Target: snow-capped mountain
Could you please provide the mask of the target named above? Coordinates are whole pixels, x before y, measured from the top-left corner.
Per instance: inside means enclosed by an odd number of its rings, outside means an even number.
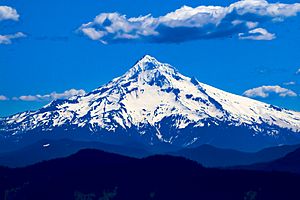
[[[9,117],[0,119],[0,133],[4,139],[15,139],[21,142],[25,137],[37,135],[41,137],[54,135],[64,137],[75,137],[79,135],[104,140],[108,138],[110,142],[119,143],[124,139],[150,145],[165,143],[183,147],[207,143],[219,146],[247,150],[252,150],[272,145],[293,143],[300,142],[298,138],[300,134],[300,113],[289,110],[279,108],[275,106],[226,92],[200,82],[193,78],[187,77],[181,74],[174,68],[168,64],[158,62],[155,58],[146,55],[123,75],[83,96],[75,96],[65,100],[56,100],[36,111],[23,112]]]

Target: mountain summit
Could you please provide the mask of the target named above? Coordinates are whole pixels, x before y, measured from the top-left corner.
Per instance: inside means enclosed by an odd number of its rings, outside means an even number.
[[[74,139],[86,139],[106,141],[110,143],[139,143],[152,146],[166,144],[181,147],[200,145],[205,143],[217,146],[250,151],[273,145],[288,144],[300,142],[300,113],[284,109],[268,104],[226,92],[200,82],[194,78],[190,78],[181,74],[171,65],[160,62],[147,54],[123,75],[83,96],[76,96],[64,100],[60,99],[56,100],[36,111],[24,112],[8,117],[0,119],[0,135],[4,141],[30,141],[46,137],[70,137]]]

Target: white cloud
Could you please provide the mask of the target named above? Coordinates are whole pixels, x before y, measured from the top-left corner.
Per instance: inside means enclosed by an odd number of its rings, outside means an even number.
[[[16,32],[18,33],[7,35],[0,35],[0,44],[11,44],[13,39],[23,38],[27,36],[25,34],[21,32]]]
[[[0,21],[7,20],[11,20],[18,21],[19,19],[19,15],[15,9],[11,7],[7,6],[0,6]],[[0,45],[3,44],[11,44],[13,39],[16,39],[26,37],[26,35],[25,34],[21,32],[16,32],[18,33],[2,35],[0,33]]]
[[[300,74],[300,67],[296,72],[296,74]]]
[[[285,85],[295,85],[297,83],[295,81],[292,81],[283,83]]]
[[[34,95],[26,95],[18,97],[11,98],[14,100],[29,101],[49,101],[57,99],[66,99],[75,96],[81,96],[85,94],[86,92],[83,90],[82,89],[78,90],[74,89],[69,89],[71,90],[67,90],[62,93],[53,92],[49,94],[41,95],[40,94]]]
[[[83,33],[90,36],[89,37],[93,40],[97,40],[104,36],[104,32],[94,30],[96,29],[94,28],[86,28],[81,31],[85,32]]]
[[[5,20],[13,20],[17,21],[19,19],[19,15],[15,9],[11,7],[7,6],[0,6],[0,21]]]
[[[251,30],[247,33],[240,33],[239,36],[240,39],[259,40],[272,40],[276,38],[275,34],[270,33],[265,29],[261,28],[257,28],[252,30]]]
[[[282,22],[286,18],[296,16],[300,11],[300,3],[289,4],[277,3],[269,3],[264,0],[243,0],[231,4],[227,7],[219,6],[199,6],[195,8],[184,6],[163,16],[154,17],[150,14],[145,16],[133,17],[129,18],[125,15],[118,13],[102,13],[95,17],[93,21],[84,24],[77,30],[93,40],[101,41],[103,43],[109,43],[133,41],[176,43],[191,40],[239,36],[240,39],[271,40],[275,38],[275,34],[269,33],[266,29],[258,27],[266,23]]]
[[[289,89],[280,87],[281,86],[276,85],[274,86],[261,86],[256,88],[250,89],[244,92],[243,95],[249,97],[259,97],[264,98],[269,97],[270,94],[276,94],[280,96],[281,97],[288,97],[286,96],[294,97],[298,95],[293,91]]]
[[[0,101],[4,101],[9,100],[9,98],[3,95],[0,95]]]

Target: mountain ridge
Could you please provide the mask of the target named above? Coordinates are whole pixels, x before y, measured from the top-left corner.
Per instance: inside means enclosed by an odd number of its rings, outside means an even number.
[[[75,141],[68,139],[63,139],[61,140],[42,140],[30,145],[12,152],[0,153],[0,166],[17,167],[21,167],[26,166],[50,159],[64,157],[68,156],[82,149],[96,149],[104,151],[137,158],[141,158],[153,155],[170,155],[183,157],[197,162],[206,167],[228,167],[245,165],[249,165],[254,163],[269,162],[281,158],[300,147],[300,145],[290,145],[267,148],[257,152],[245,152],[229,149],[224,149],[218,148],[208,145],[203,145],[193,148],[187,148],[166,152],[156,152],[156,148],[150,149],[146,147],[141,147],[135,144],[125,146],[119,145],[112,145],[105,143],[89,141]]]
[[[256,163],[249,165],[243,165],[232,167],[230,168],[233,169],[243,169],[252,170],[263,171],[286,172],[300,174],[300,148],[297,148],[297,149],[289,153],[283,157],[279,158],[269,162],[262,162]]]
[[[209,200],[222,199],[227,200],[254,199],[285,199],[294,200],[299,199],[298,185],[300,176],[296,174],[268,172],[261,172],[246,170],[232,170],[208,169],[193,161],[178,157],[161,155],[138,159],[105,152],[97,150],[86,149],[64,158],[58,158],[22,168],[8,168],[0,167],[0,197],[7,199],[101,199],[125,199],[205,199]]]

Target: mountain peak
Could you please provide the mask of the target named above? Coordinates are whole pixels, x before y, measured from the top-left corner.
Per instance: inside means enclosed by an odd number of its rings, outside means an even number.
[[[141,59],[137,61],[133,67],[127,71],[123,77],[125,76],[127,78],[135,77],[139,74],[146,71],[152,71],[154,70],[160,72],[168,72],[170,75],[178,71],[173,67],[170,65],[166,63],[162,63],[160,62],[155,58],[149,55],[144,55]]]
[[[135,69],[139,71],[145,71],[151,69],[157,68],[163,63],[161,63],[155,58],[149,55],[145,55],[132,67]]]
[[[148,54],[144,55],[139,61],[143,61],[141,62],[148,61],[156,61],[158,60],[154,57]]]

